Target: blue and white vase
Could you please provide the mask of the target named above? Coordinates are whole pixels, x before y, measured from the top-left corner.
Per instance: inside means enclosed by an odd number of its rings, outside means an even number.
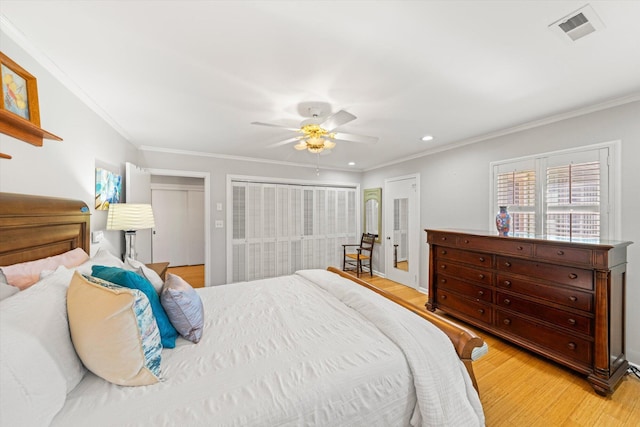
[[[507,236],[510,230],[511,217],[507,210],[507,206],[499,206],[500,211],[496,216],[496,227],[500,235]]]

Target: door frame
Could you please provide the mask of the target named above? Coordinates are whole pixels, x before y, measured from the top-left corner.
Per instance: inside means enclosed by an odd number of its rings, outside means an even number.
[[[210,201],[211,197],[210,182],[210,172],[176,170],[165,169],[147,168],[151,175],[157,175],[181,177],[204,178],[204,226],[205,240],[204,255],[205,281],[204,286],[207,287],[211,285],[210,273],[211,269],[211,216]]]
[[[420,173],[415,173],[386,179],[384,180],[385,189],[383,195],[384,220],[385,268],[385,275],[389,280],[393,280],[418,290],[420,289],[419,281],[420,275],[420,239],[419,226],[421,218],[420,191]],[[410,200],[408,233],[409,245],[409,271],[405,274],[400,274],[392,278],[391,272],[395,273],[393,263],[393,247],[391,243],[391,234],[393,230],[393,201],[394,197],[390,189],[390,184],[399,181],[410,180],[414,180],[415,190],[413,194],[413,200]]]

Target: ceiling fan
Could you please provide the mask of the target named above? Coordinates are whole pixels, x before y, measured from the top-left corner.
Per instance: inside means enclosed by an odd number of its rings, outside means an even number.
[[[293,147],[297,150],[307,150],[312,153],[320,153],[324,151],[328,151],[335,147],[335,141],[339,141],[363,143],[375,143],[379,139],[376,137],[339,132],[334,131],[339,127],[356,119],[356,116],[344,110],[341,110],[325,118],[322,115],[322,111],[317,108],[308,108],[310,118],[305,120],[301,123],[299,128],[295,128],[274,124],[258,122],[253,122],[250,124],[280,128],[296,132],[298,135],[270,145],[270,147],[280,146],[295,142],[298,143]]]

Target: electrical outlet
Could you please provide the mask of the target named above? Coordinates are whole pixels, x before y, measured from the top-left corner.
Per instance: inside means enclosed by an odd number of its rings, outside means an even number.
[[[215,228],[223,228],[224,226],[223,220],[216,220],[215,223]]]
[[[102,241],[104,237],[104,235],[103,231],[95,231],[91,233],[92,237],[92,243],[98,243]]]

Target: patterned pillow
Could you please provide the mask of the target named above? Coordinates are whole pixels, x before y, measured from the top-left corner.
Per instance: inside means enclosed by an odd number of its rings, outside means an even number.
[[[161,376],[160,367],[162,349],[159,332],[148,299],[141,291],[124,287],[93,277],[82,276],[76,271],[70,283],[67,298],[67,309],[72,340],[77,353],[85,366],[95,374],[112,383],[127,386],[150,385],[158,382]]]
[[[204,322],[203,304],[198,294],[191,285],[180,277],[169,273],[161,293],[160,298],[162,304],[168,315],[170,320],[180,335],[190,341],[197,343],[201,339]]]
[[[170,321],[161,303],[158,295],[152,284],[146,279],[140,276],[134,272],[114,267],[96,266],[92,266],[92,276],[132,289],[137,289],[143,292],[148,298],[159,329],[163,348],[174,348],[178,333]]]

